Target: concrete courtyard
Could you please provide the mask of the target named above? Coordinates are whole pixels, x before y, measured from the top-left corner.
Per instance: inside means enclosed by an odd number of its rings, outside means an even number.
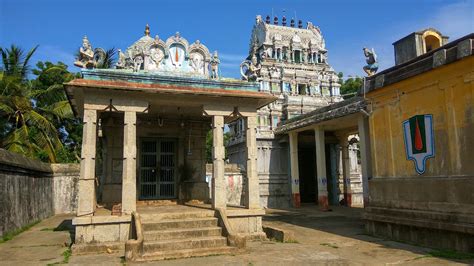
[[[278,228],[293,234],[296,241],[284,243],[274,241],[250,242],[246,250],[238,254],[152,262],[144,264],[175,265],[323,265],[438,265],[473,264],[474,260],[451,260],[430,256],[431,249],[391,241],[369,236],[364,233],[363,221],[361,217],[362,209],[339,207],[334,207],[328,212],[320,212],[315,205],[306,205],[299,209],[277,210],[267,210],[267,214],[264,218],[264,225]],[[0,265],[44,265],[58,263],[67,263],[75,265],[124,265],[123,253],[89,255],[73,255],[69,257],[67,245],[72,242],[68,229],[71,225],[71,216],[55,216],[45,220],[7,242],[0,244]]]

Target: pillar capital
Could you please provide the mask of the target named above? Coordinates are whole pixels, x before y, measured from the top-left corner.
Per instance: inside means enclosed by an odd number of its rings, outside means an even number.
[[[221,117],[231,116],[234,112],[234,107],[225,105],[204,105],[203,108],[203,114],[206,116],[223,116]]]

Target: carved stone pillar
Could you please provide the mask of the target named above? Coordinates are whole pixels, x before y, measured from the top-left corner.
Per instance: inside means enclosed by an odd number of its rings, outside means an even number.
[[[246,173],[247,178],[246,195],[246,208],[251,209],[260,208],[259,181],[257,169],[257,152],[256,133],[256,129],[257,119],[256,115],[246,117],[246,152],[247,156]]]
[[[78,201],[77,216],[92,216],[95,210],[96,205],[95,182],[95,167],[96,145],[96,133],[97,111],[85,109],[83,116],[83,132],[81,156],[81,162],[80,177],[78,185]]]
[[[227,197],[226,194],[226,187],[224,177],[224,158],[225,152],[223,142],[223,137],[224,117],[220,115],[215,115],[212,117],[213,121],[213,127],[212,131],[213,135],[213,166],[212,189],[212,208],[226,208]]]
[[[326,160],[325,145],[325,140],[324,131],[321,127],[317,127],[314,129],[315,133],[316,155],[317,178],[318,192],[318,205],[320,206],[321,210],[325,211],[329,209],[328,197],[327,182]]]
[[[344,195],[345,203],[346,201],[346,206],[351,206],[352,202],[352,191],[351,189],[350,170],[349,145],[348,140],[348,135],[343,135],[341,139],[342,157],[343,182]]]
[[[289,135],[290,162],[291,176],[291,181],[292,201],[293,207],[299,208],[301,205],[299,174],[298,155],[298,132],[290,132]]]
[[[361,168],[362,176],[362,185],[364,200],[364,207],[368,207],[369,201],[368,180],[372,178],[371,159],[370,145],[369,128],[369,124],[368,117],[361,115],[358,120],[358,129],[360,141]]]
[[[122,183],[122,213],[127,214],[131,214],[131,212],[136,211],[136,165],[137,148],[136,143],[136,124],[137,120],[136,113],[131,111],[125,111],[124,114],[124,123],[123,146],[123,160]]]

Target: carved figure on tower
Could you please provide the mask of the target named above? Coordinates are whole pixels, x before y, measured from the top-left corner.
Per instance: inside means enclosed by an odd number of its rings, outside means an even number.
[[[82,47],[80,47],[78,55],[75,62],[74,63],[75,66],[83,68],[91,68],[95,67],[96,63],[94,59],[94,52],[90,43],[87,37],[88,36],[84,36],[82,44]]]
[[[256,56],[254,53],[251,60],[245,60],[241,65],[241,74],[243,79],[246,80],[253,81],[257,81],[260,76],[261,66],[261,65],[258,61]]]
[[[214,51],[214,53],[210,61],[211,74],[211,78],[216,79],[220,78],[219,77],[218,70],[220,62],[217,51]]]

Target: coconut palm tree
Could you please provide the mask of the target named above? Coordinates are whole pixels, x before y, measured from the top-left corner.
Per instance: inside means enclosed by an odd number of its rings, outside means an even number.
[[[0,118],[1,124],[5,125],[1,134],[2,138],[0,142],[0,146],[10,151],[20,153],[30,157],[39,157],[50,162],[56,162],[56,152],[62,148],[62,144],[59,137],[58,130],[52,121],[55,119],[61,119],[72,116],[72,112],[70,107],[63,95],[62,85],[53,85],[45,90],[41,90],[35,89],[30,81],[26,80],[29,68],[28,62],[35,51],[37,46],[29,51],[26,55],[22,49],[12,45],[10,49],[0,49],[2,64],[2,72],[0,72]],[[36,106],[37,101],[45,97],[49,97],[56,100],[48,105],[40,107]]]
[[[33,48],[26,53],[19,47],[14,45],[11,45],[10,49],[6,48],[4,49],[0,47],[0,52],[2,63],[2,70],[5,75],[10,76],[18,76],[22,78],[22,79],[26,79],[26,76],[29,70],[29,62],[32,56],[37,49],[38,45]]]

